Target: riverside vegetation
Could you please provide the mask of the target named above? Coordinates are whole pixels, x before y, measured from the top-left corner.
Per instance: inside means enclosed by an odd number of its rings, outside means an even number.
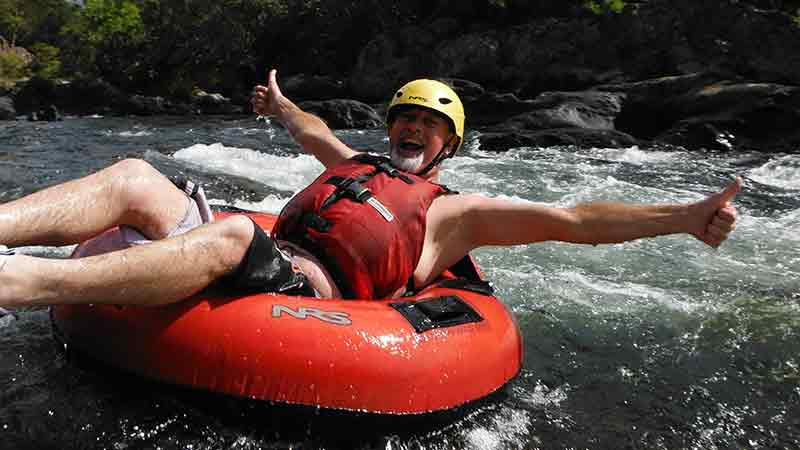
[[[481,148],[500,151],[519,146],[575,145],[585,147],[624,147],[642,142],[719,150],[800,151],[800,0],[719,0],[711,3],[686,0],[566,0],[558,3],[542,0],[450,0],[387,2],[368,0],[329,2],[321,0],[0,0],[0,118],[11,119],[55,106],[69,114],[152,114],[247,113],[249,91],[269,67],[279,67],[285,92],[337,128],[366,128],[380,126],[384,96],[408,79],[424,76],[448,80],[465,100],[470,128],[481,131]]]

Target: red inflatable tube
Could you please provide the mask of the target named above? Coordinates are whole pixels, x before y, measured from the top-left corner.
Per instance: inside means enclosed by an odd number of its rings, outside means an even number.
[[[295,297],[267,293],[234,298],[213,296],[207,292],[179,303],[160,307],[123,307],[103,305],[73,305],[53,307],[53,322],[67,344],[105,363],[157,380],[230,395],[288,403],[386,414],[417,414],[447,409],[487,396],[511,380],[521,370],[522,338],[508,309],[492,295],[458,287],[459,282],[431,286],[414,296],[390,300],[350,300]],[[255,212],[249,215],[268,231],[276,217]]]

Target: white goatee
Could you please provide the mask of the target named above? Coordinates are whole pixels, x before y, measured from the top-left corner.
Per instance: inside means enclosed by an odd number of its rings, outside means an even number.
[[[413,173],[421,169],[424,158],[424,152],[421,152],[415,156],[411,157],[405,157],[401,155],[396,145],[391,147],[390,152],[390,157],[392,165],[396,167],[397,169],[408,172]]]

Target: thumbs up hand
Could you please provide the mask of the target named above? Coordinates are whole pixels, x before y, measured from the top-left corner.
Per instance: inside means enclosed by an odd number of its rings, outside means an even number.
[[[272,116],[278,113],[280,100],[283,96],[276,80],[277,70],[273,69],[268,72],[266,86],[262,85],[255,86],[251,99],[251,103],[254,111],[261,116]]]
[[[721,191],[710,195],[701,201],[690,206],[692,227],[691,234],[701,241],[712,247],[716,248],[727,239],[729,234],[735,229],[735,225],[737,213],[735,208],[730,202],[742,187],[742,179],[738,177]]]

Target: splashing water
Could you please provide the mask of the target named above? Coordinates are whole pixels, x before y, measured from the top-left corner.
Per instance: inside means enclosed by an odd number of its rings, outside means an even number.
[[[800,278],[800,157],[793,155],[722,155],[632,147],[627,149],[519,148],[500,155],[482,151],[474,133],[468,133],[462,155],[447,161],[441,180],[454,190],[523,202],[567,207],[583,201],[690,202],[719,190],[737,174],[745,178],[745,187],[735,201],[739,211],[738,229],[719,250],[711,250],[688,236],[673,236],[598,247],[553,243],[476,250],[477,260],[517,319],[526,346],[523,373],[500,395],[446,418],[375,420],[213,398],[65,359],[53,340],[46,309],[23,311],[0,327],[0,434],[8,448],[68,446],[94,448],[346,448],[374,449],[665,448],[798,448],[800,440]],[[6,146],[0,150],[0,203],[89,173],[125,157],[143,157],[167,174],[184,173],[203,183],[212,202],[277,213],[294,193],[318,177],[323,165],[300,151],[282,128],[250,119],[168,118],[95,118],[50,123],[0,122]],[[381,130],[343,130],[336,133],[352,147],[384,151],[387,142]],[[70,248],[29,247],[21,252],[62,258]]]

